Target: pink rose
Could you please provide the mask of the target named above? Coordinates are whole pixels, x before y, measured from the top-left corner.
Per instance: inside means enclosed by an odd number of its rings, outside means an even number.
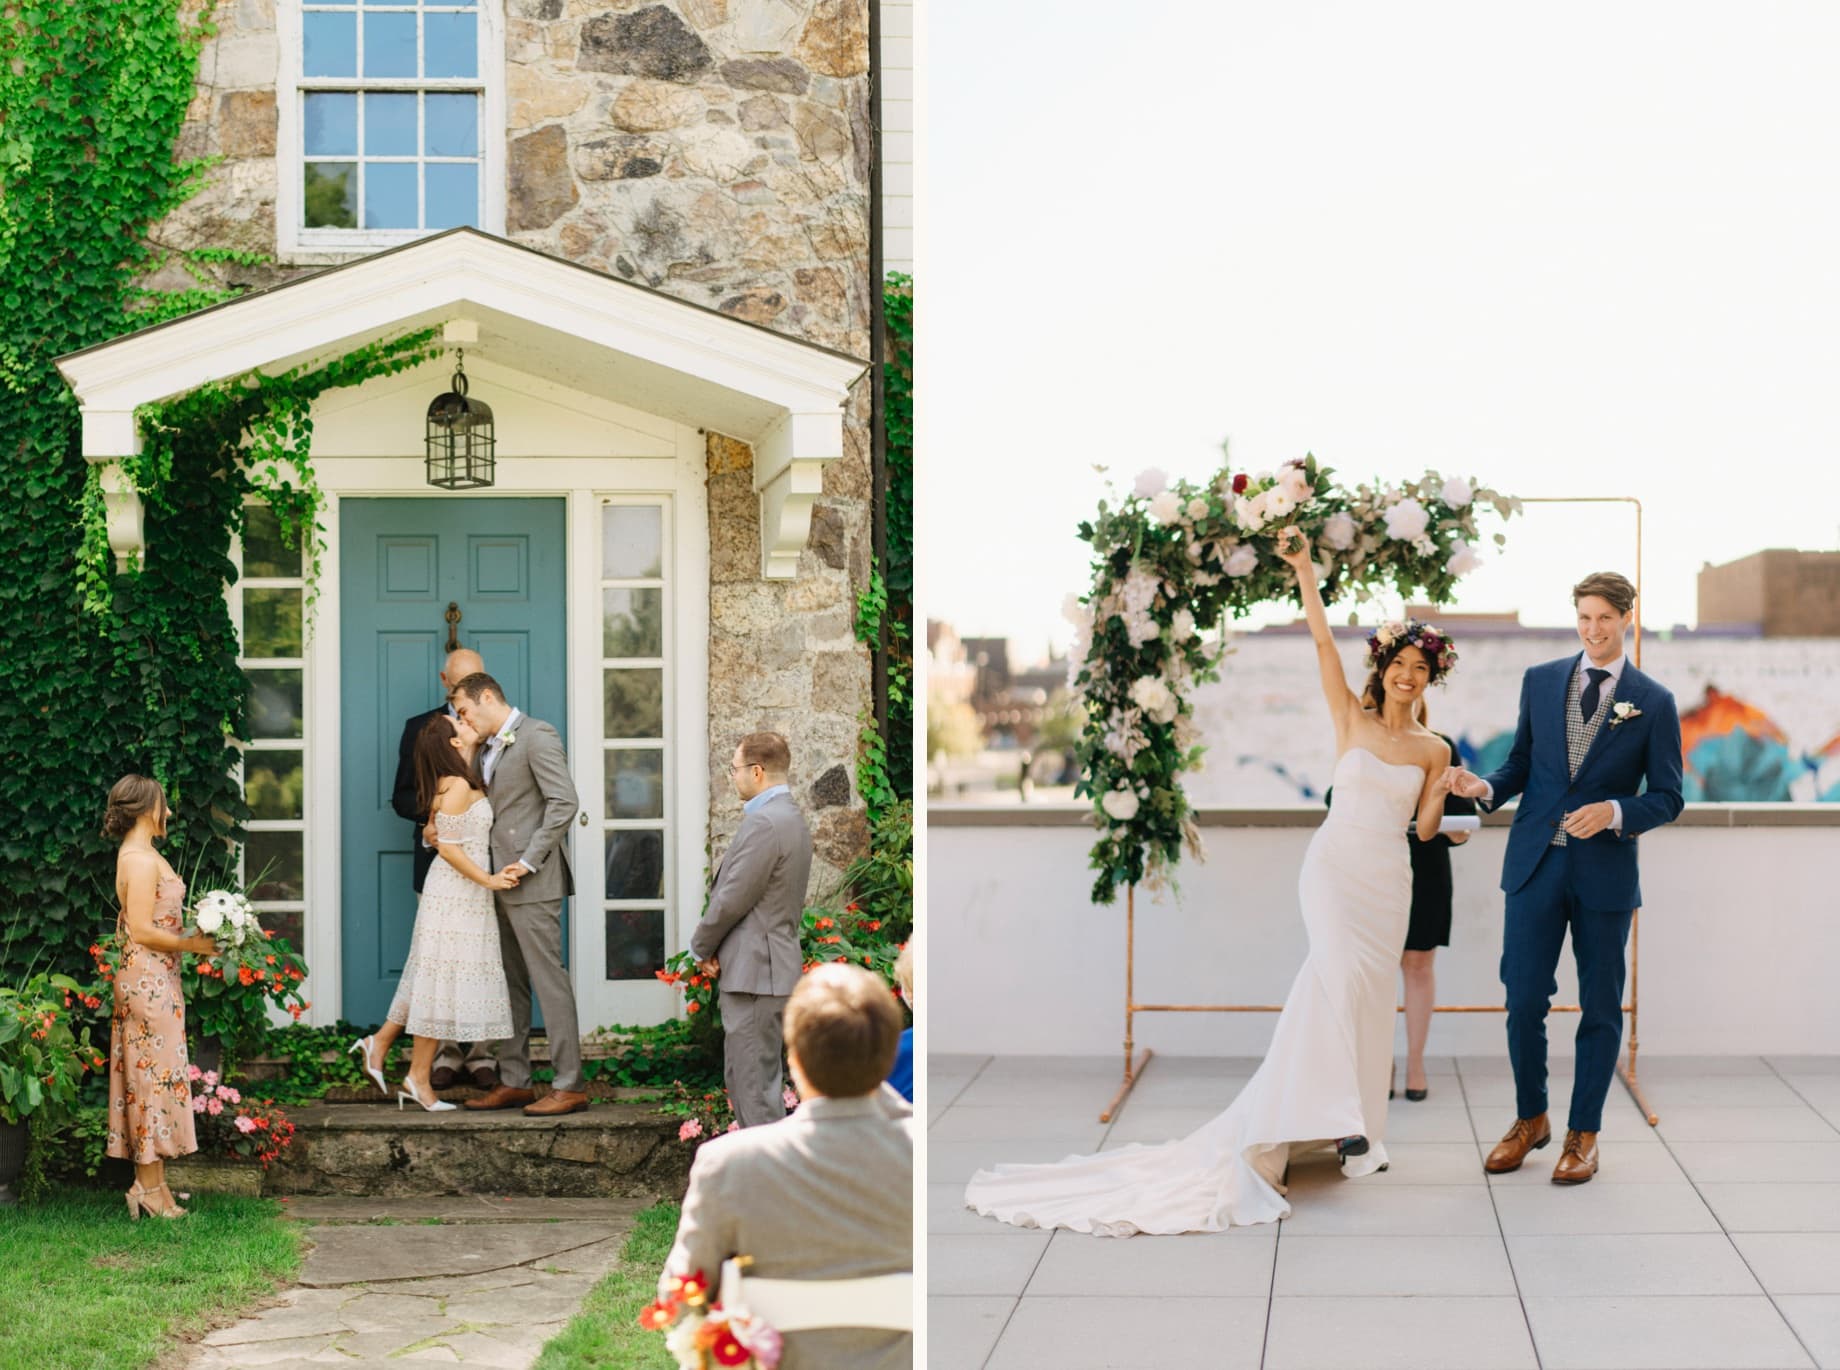
[[[220,1115],[223,1110],[223,1105],[221,1101],[213,1097],[206,1100],[206,1110],[210,1115],[215,1116]]]
[[[681,1125],[678,1135],[680,1141],[686,1141],[694,1139],[703,1135],[703,1127],[699,1119],[689,1118]]]

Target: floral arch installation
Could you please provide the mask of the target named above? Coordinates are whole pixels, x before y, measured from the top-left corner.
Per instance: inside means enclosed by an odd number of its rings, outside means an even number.
[[[1179,776],[1197,768],[1206,750],[1190,722],[1189,688],[1218,678],[1226,649],[1225,622],[1262,603],[1297,599],[1295,577],[1274,552],[1275,533],[1293,524],[1310,540],[1325,603],[1371,603],[1383,590],[1442,603],[1459,578],[1480,564],[1478,514],[1488,510],[1504,521],[1529,504],[1628,503],[1635,511],[1635,585],[1641,591],[1641,501],[1625,496],[1516,498],[1430,470],[1417,482],[1336,489],[1331,471],[1308,456],[1275,472],[1219,473],[1205,486],[1170,482],[1160,469],[1145,470],[1123,501],[1105,501],[1079,532],[1095,551],[1093,587],[1085,597],[1070,596],[1065,611],[1079,634],[1072,650],[1072,683],[1086,707],[1078,793],[1091,798],[1098,837],[1091,852],[1095,903],[1113,903],[1120,883],[1126,887],[1125,1031],[1122,1085],[1098,1118],[1108,1123],[1154,1053],[1135,1058],[1134,1019],[1137,1012],[1277,1012],[1282,1006],[1138,1004],[1134,994],[1135,887],[1169,885],[1184,849],[1200,860],[1201,843]],[[1659,1123],[1636,1078],[1640,915],[1635,911],[1630,954],[1629,1055],[1618,1073],[1651,1126]],[[1505,1012],[1501,1005],[1438,1005],[1436,1012]],[[1633,657],[1640,665],[1641,633],[1638,601]],[[1554,1005],[1553,1012],[1576,1012],[1577,1005]],[[1491,540],[1502,548],[1507,535],[1497,530]]]

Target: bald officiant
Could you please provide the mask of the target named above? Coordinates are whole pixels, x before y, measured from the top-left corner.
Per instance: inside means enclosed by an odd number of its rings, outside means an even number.
[[[406,720],[399,748],[399,762],[393,788],[392,809],[414,826],[413,889],[419,897],[436,852],[425,839],[422,830],[429,816],[418,805],[413,763],[414,742],[427,723],[441,714],[454,715],[451,701]],[[441,1041],[429,1081],[437,1092],[461,1083],[463,1074],[480,1089],[491,1090],[500,1084],[491,1041],[466,1045],[450,1041]],[[444,696],[451,698],[453,686],[468,675],[484,671],[483,657],[468,648],[449,653],[438,676]]]

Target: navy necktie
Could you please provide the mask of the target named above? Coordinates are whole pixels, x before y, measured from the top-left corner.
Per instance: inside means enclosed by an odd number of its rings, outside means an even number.
[[[1609,671],[1598,668],[1588,668],[1589,682],[1583,692],[1580,703],[1581,715],[1583,720],[1588,723],[1595,714],[1598,709],[1603,681],[1609,677]]]

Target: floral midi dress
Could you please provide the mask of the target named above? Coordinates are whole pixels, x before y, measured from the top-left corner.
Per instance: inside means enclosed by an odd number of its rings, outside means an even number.
[[[179,952],[160,952],[136,943],[118,922],[122,958],[114,983],[107,1155],[144,1164],[197,1151],[194,1117],[191,1105]],[[161,877],[155,889],[154,925],[176,933],[181,930],[184,883],[171,874]]]

